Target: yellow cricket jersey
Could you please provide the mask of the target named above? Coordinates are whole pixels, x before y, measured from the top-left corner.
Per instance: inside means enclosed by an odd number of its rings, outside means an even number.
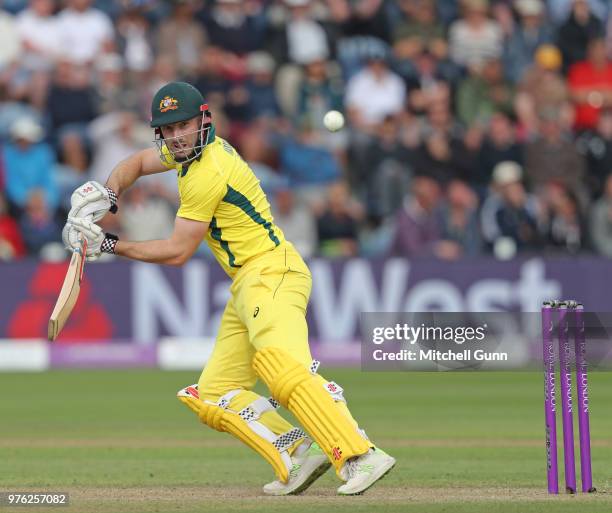
[[[269,203],[254,173],[237,152],[228,142],[216,136],[214,140],[206,146],[199,160],[192,161],[187,167],[175,162],[166,146],[163,147],[164,166],[177,169],[178,188],[180,197],[180,206],[176,216],[211,223],[205,239],[218,261],[231,278],[240,267],[251,258],[273,249],[285,240],[282,231],[274,225]]]

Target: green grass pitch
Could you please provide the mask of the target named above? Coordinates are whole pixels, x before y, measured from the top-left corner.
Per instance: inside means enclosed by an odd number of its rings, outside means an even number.
[[[598,494],[549,497],[546,492],[543,437],[543,379],[541,373],[363,373],[359,371],[322,369],[325,376],[343,385],[351,410],[373,440],[397,458],[398,466],[382,481],[361,497],[337,497],[334,490],[340,484],[331,471],[300,497],[264,497],[260,486],[274,477],[265,462],[230,437],[200,425],[194,415],[174,398],[176,390],[197,380],[197,373],[151,371],[57,371],[38,374],[0,374],[0,491],[69,491],[72,505],[56,511],[87,512],[308,512],[317,511],[348,512],[521,512],[612,512],[612,374],[600,372],[590,375],[593,475]],[[25,512],[28,508],[0,508],[4,511]]]

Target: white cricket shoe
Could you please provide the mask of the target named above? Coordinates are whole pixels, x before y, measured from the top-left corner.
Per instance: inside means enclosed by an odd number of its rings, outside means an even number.
[[[340,472],[340,476],[347,482],[338,488],[337,492],[341,495],[356,495],[361,494],[383,477],[395,466],[396,460],[380,449],[376,448],[369,450],[366,454],[350,459],[345,463]]]
[[[301,455],[293,455],[291,459],[293,464],[289,474],[289,479],[287,483],[283,483],[277,480],[263,486],[263,492],[269,495],[293,495],[301,493],[309,487],[330,468],[331,464],[327,457],[316,443],[312,442],[305,451],[301,451]]]

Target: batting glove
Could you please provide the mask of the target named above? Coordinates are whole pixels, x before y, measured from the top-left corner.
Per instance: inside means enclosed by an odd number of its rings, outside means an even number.
[[[115,246],[118,240],[116,235],[109,233],[104,233],[101,227],[86,219],[70,217],[64,229],[62,235],[64,243],[68,249],[80,248],[79,234],[86,238],[88,244],[86,257],[88,261],[93,261],[98,259],[102,252],[107,253],[114,254],[115,250]]]
[[[95,223],[103,218],[108,211],[114,213],[118,210],[117,203],[117,195],[113,190],[94,181],[89,181],[78,188],[72,193],[71,200],[71,209],[69,213],[69,217],[90,219]]]

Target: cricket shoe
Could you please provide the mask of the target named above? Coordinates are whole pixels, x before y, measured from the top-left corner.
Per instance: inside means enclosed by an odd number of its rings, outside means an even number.
[[[307,449],[300,451],[301,447],[298,447],[291,458],[292,462],[292,467],[289,473],[289,479],[287,484],[277,480],[263,486],[263,490],[265,494],[278,496],[285,495],[295,495],[301,493],[309,487],[330,468],[331,464],[327,457],[316,443],[311,442]],[[296,452],[301,453],[296,456]]]
[[[363,455],[349,459],[344,465],[340,472],[340,477],[346,480],[346,483],[338,488],[337,492],[341,495],[356,495],[361,494],[386,475],[396,465],[396,460],[380,449],[374,448]]]

